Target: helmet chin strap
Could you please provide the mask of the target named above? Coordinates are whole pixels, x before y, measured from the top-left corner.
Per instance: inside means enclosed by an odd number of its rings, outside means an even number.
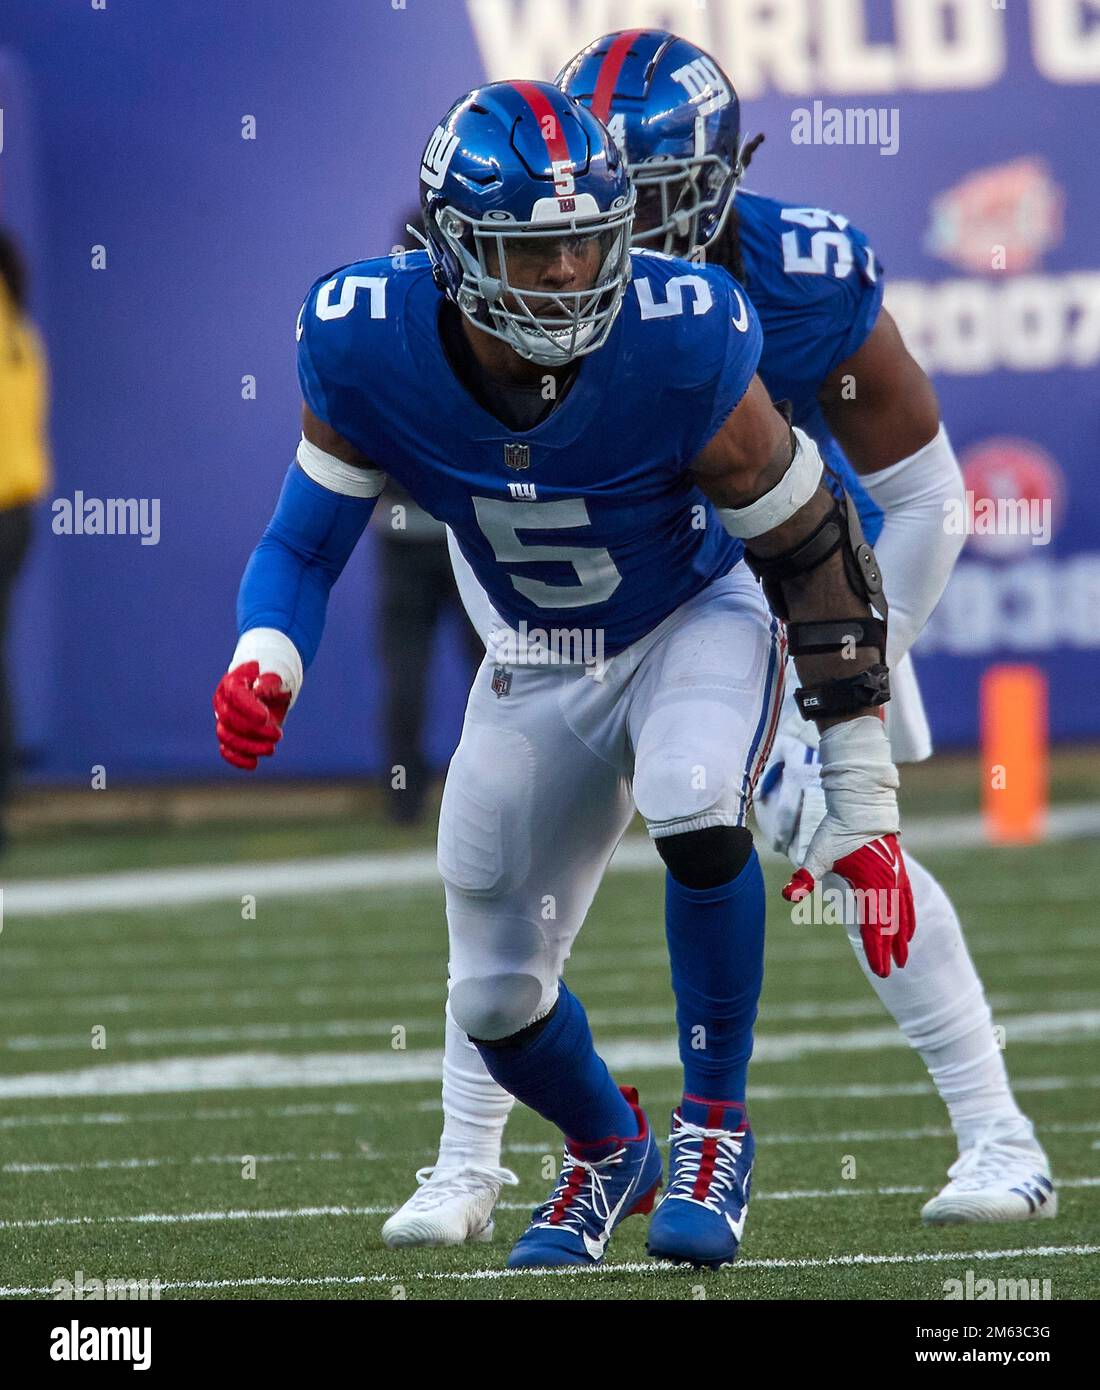
[[[405,229],[422,248],[430,253],[431,249],[428,239],[422,231],[410,223],[407,223]]]

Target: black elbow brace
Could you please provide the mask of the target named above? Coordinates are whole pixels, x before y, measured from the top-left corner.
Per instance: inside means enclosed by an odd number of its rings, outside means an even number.
[[[880,706],[890,699],[889,670],[885,663],[887,605],[880,571],[871,546],[865,540],[855,506],[847,495],[842,503],[838,501],[807,538],[782,555],[759,559],[746,549],[745,561],[762,585],[772,610],[788,624],[789,648],[792,656],[850,652],[853,657],[858,646],[876,646],[880,661],[853,676],[831,680],[795,691],[795,700],[805,719],[854,713],[862,708]],[[826,561],[840,549],[851,591],[882,617],[859,617],[790,623],[783,582],[804,575]]]

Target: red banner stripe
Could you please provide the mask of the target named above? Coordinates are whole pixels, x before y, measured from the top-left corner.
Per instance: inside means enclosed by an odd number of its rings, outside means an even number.
[[[539,86],[531,82],[515,81],[511,84],[523,98],[531,109],[538,123],[549,153],[551,163],[564,162],[571,166],[573,162],[561,121],[549,99]]]
[[[602,121],[606,122],[617,82],[628,52],[637,38],[643,31],[639,29],[621,33],[611,46],[602,63],[591,105],[592,112]]]

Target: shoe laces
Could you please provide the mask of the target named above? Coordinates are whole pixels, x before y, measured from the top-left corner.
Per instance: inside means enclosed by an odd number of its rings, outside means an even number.
[[[518,1185],[518,1177],[510,1169],[469,1164],[459,1168],[424,1167],[416,1172],[417,1190],[409,1200],[409,1204],[420,1210],[431,1210],[456,1198],[483,1195],[487,1187],[498,1193],[501,1185]]]
[[[736,1163],[741,1153],[746,1130],[731,1131],[722,1129],[711,1129],[688,1122],[677,1116],[675,1121],[671,1154],[674,1170],[665,1197],[691,1198],[716,1213],[720,1212],[719,1202],[736,1188],[737,1181]],[[707,1141],[714,1141],[711,1171],[705,1197],[695,1197],[695,1189],[704,1161]]]
[[[607,1186],[613,1170],[622,1164],[626,1150],[624,1145],[598,1161],[588,1161],[574,1154],[566,1146],[558,1182],[550,1197],[533,1213],[532,1227],[566,1230],[578,1235],[591,1215],[600,1224],[606,1223],[612,1212]]]
[[[973,1144],[964,1150],[948,1170],[948,1176],[953,1185],[964,1191],[978,1190],[988,1186],[995,1180],[1003,1177],[1006,1163],[1024,1164],[1026,1160],[1018,1144],[1012,1142],[994,1128],[978,1135]]]

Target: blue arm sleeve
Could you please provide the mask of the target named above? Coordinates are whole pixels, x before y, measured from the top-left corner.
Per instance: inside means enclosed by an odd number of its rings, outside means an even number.
[[[352,497],[334,492],[313,482],[295,462],[288,472],[274,514],[245,569],[237,600],[238,634],[257,627],[271,627],[285,633],[295,645],[306,668],[313,661],[322,634],[330,590],[349,559],[372,513],[377,498]]]

